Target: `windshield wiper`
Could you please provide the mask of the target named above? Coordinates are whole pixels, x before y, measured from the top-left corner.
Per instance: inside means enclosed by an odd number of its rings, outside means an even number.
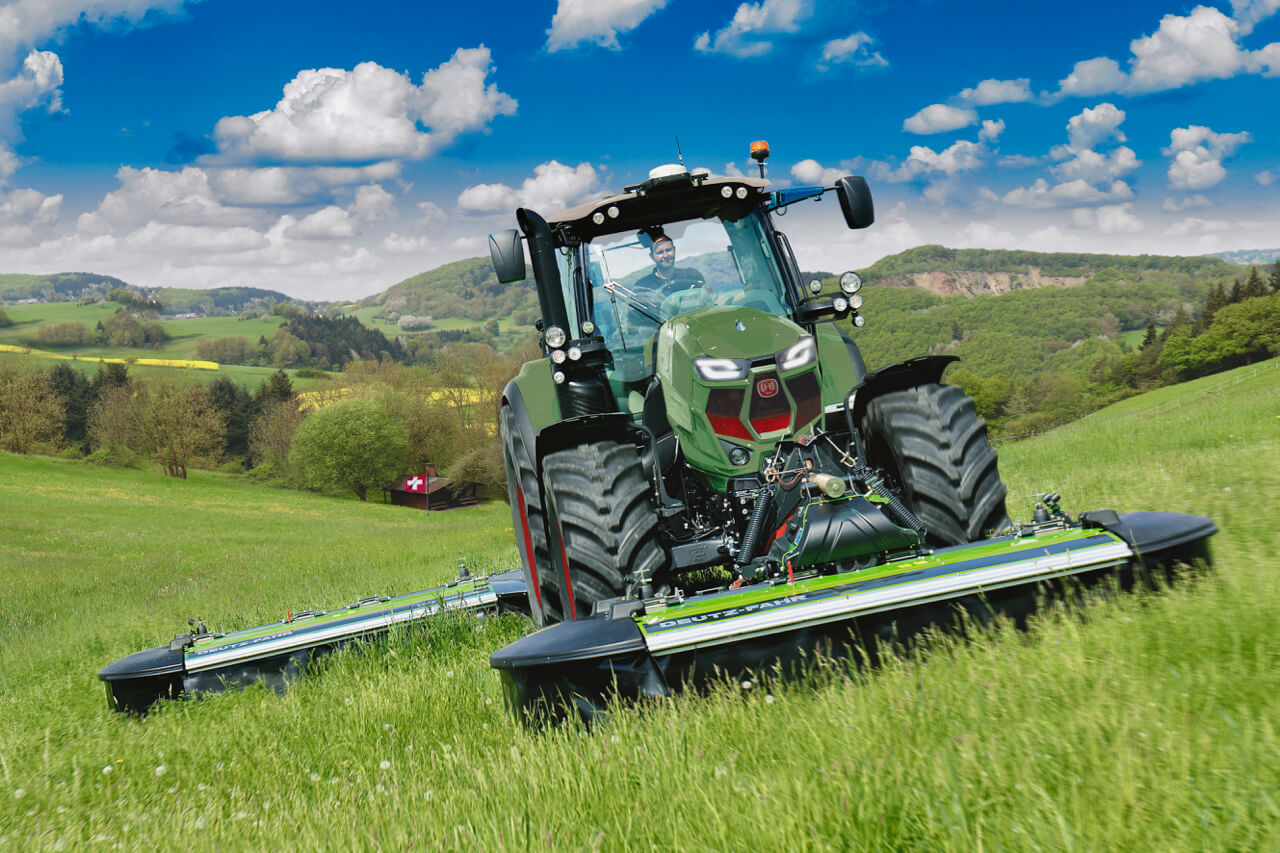
[[[658,308],[647,302],[633,291],[615,281],[607,281],[601,287],[613,297],[621,296],[624,301],[633,308],[660,325],[670,318]]]

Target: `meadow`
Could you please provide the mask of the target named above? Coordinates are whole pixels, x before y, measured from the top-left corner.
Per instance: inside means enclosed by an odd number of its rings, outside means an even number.
[[[1208,515],[1218,521],[1215,570],[1157,594],[1121,595],[1078,610],[1050,609],[1025,634],[1002,626],[966,642],[946,637],[867,674],[841,661],[823,662],[806,681],[782,683],[769,676],[617,712],[603,727],[528,731],[509,717],[486,655],[528,629],[518,618],[452,619],[333,657],[282,697],[258,688],[163,706],[143,720],[111,714],[95,671],[118,656],[165,642],[194,615],[227,630],[279,619],[287,608],[332,607],[369,594],[421,589],[451,577],[459,557],[482,571],[516,564],[505,505],[432,514],[261,487],[229,476],[194,471],[188,481],[66,460],[0,455],[0,849],[57,849],[74,844],[134,847],[791,850],[1280,850],[1280,389],[1280,369],[1274,361],[1128,400],[1035,439],[1000,446],[1013,514],[1029,516],[1032,492],[1059,491],[1066,509],[1164,509]]]

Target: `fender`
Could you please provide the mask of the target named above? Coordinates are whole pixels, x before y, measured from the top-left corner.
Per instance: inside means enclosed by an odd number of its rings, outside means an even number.
[[[851,388],[846,397],[846,408],[851,410],[852,423],[859,424],[870,400],[886,393],[903,390],[923,384],[941,384],[942,374],[951,363],[959,361],[958,357],[951,355],[919,357],[867,372],[859,382]]]

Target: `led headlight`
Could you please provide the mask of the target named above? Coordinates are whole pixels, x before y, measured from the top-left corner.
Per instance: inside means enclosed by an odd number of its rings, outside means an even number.
[[[575,361],[580,360],[582,356],[581,348],[574,346],[568,349],[567,353],[570,360]]]
[[[564,373],[558,370],[553,372],[553,381],[557,384],[562,384],[566,381],[566,377]]]
[[[820,280],[815,279],[810,281],[808,286],[811,293],[815,295],[820,294],[822,290],[822,284]]]
[[[862,286],[862,280],[859,275],[855,272],[850,271],[843,274],[840,279],[840,287],[846,293],[851,295],[858,292]]]
[[[734,447],[729,455],[731,461],[734,465],[741,466],[747,464],[750,460],[750,452],[741,447]]]
[[[841,313],[849,309],[849,303],[848,299],[842,296],[838,296],[833,299],[832,304],[833,307],[836,312]]]
[[[722,187],[721,192],[722,197],[727,199],[732,197],[733,193],[733,189],[730,185],[726,185]]]
[[[589,335],[595,332],[596,327],[594,323],[588,320],[583,322],[582,326],[582,330],[584,334]]]
[[[749,370],[750,361],[733,359],[708,357],[697,357],[693,361],[695,369],[701,379],[708,381],[717,381],[740,380],[745,379]]]
[[[566,356],[563,350],[556,349],[551,352],[550,357],[555,364],[562,364],[565,360]]]
[[[605,214],[599,211],[593,212],[592,219],[593,223],[597,225],[602,225],[605,220]]]
[[[544,336],[546,342],[548,346],[554,349],[558,349],[564,345],[566,341],[566,335],[563,329],[553,325],[546,329]]]
[[[863,298],[858,295],[851,295],[848,299],[849,307],[855,310],[860,309],[863,304]]]
[[[861,327],[865,326],[866,320],[862,315],[854,315],[852,318],[852,322],[855,327]]]
[[[801,337],[799,342],[778,354],[777,361],[780,368],[784,371],[792,370],[810,364],[816,360],[816,342],[814,337],[810,336]]]
[[[748,194],[748,190],[745,186],[741,186],[737,188],[736,193],[735,193],[738,199],[742,200],[747,198]]]

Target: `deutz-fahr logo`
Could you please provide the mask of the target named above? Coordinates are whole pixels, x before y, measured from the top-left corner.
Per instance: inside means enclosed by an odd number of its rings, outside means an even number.
[[[759,395],[764,398],[769,398],[775,396],[778,392],[778,381],[773,378],[765,378],[758,381],[756,386],[756,390]]]

